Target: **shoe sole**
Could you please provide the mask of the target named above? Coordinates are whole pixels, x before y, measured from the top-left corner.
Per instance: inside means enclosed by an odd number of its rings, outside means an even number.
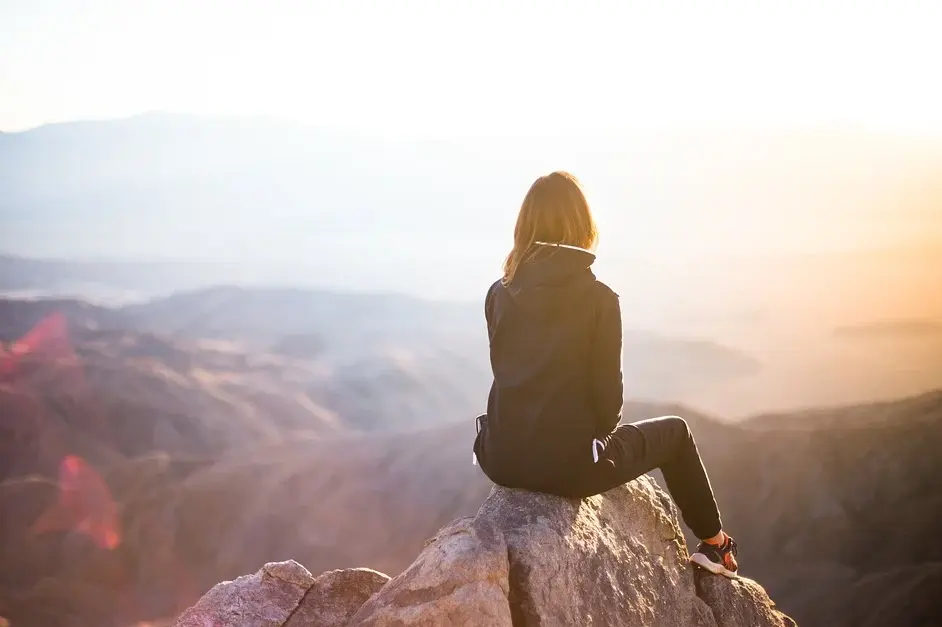
[[[721,564],[715,563],[710,560],[704,555],[700,553],[695,553],[690,557],[690,562],[716,575],[722,575],[731,579],[738,579],[739,575],[735,572],[729,570]]]

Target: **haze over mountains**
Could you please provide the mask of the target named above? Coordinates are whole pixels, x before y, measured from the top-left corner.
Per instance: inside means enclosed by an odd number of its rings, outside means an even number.
[[[748,133],[564,138],[396,139],[327,132],[267,121],[150,114],[125,120],[63,124],[0,136],[0,550],[0,616],[22,625],[127,627],[174,614],[217,581],[256,570],[264,561],[295,558],[314,570],[366,564],[394,573],[408,563],[435,529],[480,505],[489,485],[470,462],[471,418],[483,410],[490,377],[481,299],[509,245],[516,208],[532,178],[558,166],[571,169],[585,181],[603,229],[596,272],[621,294],[625,328],[626,419],[677,412],[692,421],[729,527],[743,543],[746,568],[802,626],[934,624],[942,559],[935,529],[942,518],[939,456],[942,410],[942,142],[851,133]]]
[[[565,136],[411,139],[331,131],[271,120],[152,113],[121,120],[56,124],[0,137],[0,254],[0,290],[13,295],[58,295],[116,304],[216,286],[319,288],[391,293],[479,304],[509,247],[516,209],[531,179],[557,166],[571,169],[583,179],[603,230],[596,272],[623,296],[627,328],[674,339],[710,342],[759,360],[778,384],[741,390],[736,406],[708,397],[698,407],[739,416],[770,409],[862,400],[856,389],[880,398],[927,389],[920,373],[935,369],[933,334],[893,338],[899,357],[870,364],[850,385],[822,379],[808,359],[828,373],[860,360],[861,335],[833,334],[839,328],[878,324],[933,326],[942,319],[942,218],[938,181],[942,179],[942,140],[854,131],[729,131]],[[914,363],[909,374],[891,371],[903,363]]]
[[[251,571],[266,561],[296,558],[315,571],[366,564],[394,574],[410,562],[428,536],[455,517],[474,513],[490,486],[470,460],[471,415],[450,410],[483,395],[451,355],[402,361],[384,360],[380,350],[361,358],[355,379],[337,365],[338,355],[356,356],[349,348],[335,352],[330,333],[310,353],[287,355],[261,345],[283,329],[219,327],[210,339],[200,339],[213,318],[205,316],[213,291],[175,303],[176,319],[199,320],[203,326],[148,331],[148,306],[114,311],[68,301],[0,301],[0,334],[14,359],[0,383],[2,549],[6,565],[0,585],[0,613],[15,625],[40,623],[48,626],[127,625],[174,615],[216,582]],[[726,525],[741,538],[747,570],[803,625],[926,625],[939,616],[938,590],[942,553],[934,529],[942,513],[939,456],[942,396],[933,392],[897,402],[757,417],[737,425],[673,404],[627,403],[626,420],[678,412],[692,422],[723,508]],[[79,490],[68,511],[55,504],[70,489],[63,467],[99,473],[108,491],[93,498]],[[400,336],[394,327],[378,332],[391,345]],[[45,331],[15,345],[36,322]],[[163,303],[156,303],[157,320],[171,320]],[[872,545],[874,534],[888,536],[877,552]],[[878,580],[881,594],[868,593]],[[94,485],[87,475],[77,485]]]
[[[625,366],[629,398],[685,403],[733,419],[760,412],[893,398],[933,389],[942,377],[942,333],[937,332],[942,314],[942,256],[935,265],[933,256],[904,254],[836,264],[782,263],[779,271],[764,279],[749,276],[752,267],[733,276],[692,266],[686,274],[679,265],[670,269],[672,278],[656,293],[646,295],[640,290],[622,290],[625,330]],[[243,349],[273,350],[298,357],[323,351],[352,371],[373,371],[372,362],[384,353],[419,363],[452,364],[466,372],[468,385],[477,399],[489,380],[486,341],[481,301],[439,301],[393,293],[360,293],[344,290],[226,285],[183,290],[147,299],[146,295],[201,282],[181,264],[69,263],[0,256],[0,292],[23,299],[68,295],[106,307],[83,310],[100,324],[165,333],[179,332],[201,339],[238,337]],[[478,406],[457,404],[468,395],[454,397],[454,412],[477,412]],[[120,315],[111,313],[108,306],[119,307]]]
[[[20,255],[62,259],[203,261],[197,268],[204,282],[251,282],[419,293],[434,297],[475,298],[494,276],[510,242],[515,212],[530,180],[550,169],[569,168],[584,180],[603,228],[601,252],[617,287],[642,285],[655,294],[665,260],[678,258],[685,266],[722,263],[724,273],[743,265],[728,260],[747,253],[753,265],[767,255],[909,247],[924,250],[942,242],[942,213],[938,206],[942,141],[855,132],[686,132],[626,135],[405,139],[330,131],[261,119],[218,118],[154,113],[121,120],[57,124],[0,136],[0,214],[3,220],[0,250]]]

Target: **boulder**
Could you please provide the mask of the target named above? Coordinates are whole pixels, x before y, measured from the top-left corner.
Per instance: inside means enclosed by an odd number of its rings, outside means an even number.
[[[174,627],[218,627],[225,626],[256,627],[281,627],[291,617],[314,582],[314,578],[309,571],[295,561],[265,564],[257,573],[218,584],[203,596],[195,605],[184,612],[174,623]]]
[[[792,627],[796,623],[780,612],[758,584],[745,578],[733,580],[697,571],[688,563],[688,553],[674,504],[650,477],[645,476],[608,492],[579,500],[495,486],[475,517],[456,520],[431,539],[411,566],[393,579],[364,568],[330,572],[315,579],[295,562],[267,566],[257,574],[217,586],[176,622],[176,627],[282,625],[289,627],[425,627],[439,626],[548,627],[575,625],[641,627]],[[269,572],[275,567],[283,574]]]
[[[284,627],[344,627],[352,616],[366,601],[389,581],[389,576],[368,568],[354,568],[329,571],[317,577],[296,610],[284,624]]]
[[[695,574],[697,593],[710,608],[718,627],[750,627],[754,625],[771,625],[785,627],[796,627],[795,621],[778,611],[762,587],[752,580],[745,578],[730,580],[698,570]]]
[[[709,607],[696,594],[692,568],[688,566],[685,545],[670,498],[646,476],[604,494],[584,499],[567,499],[539,493],[495,487],[474,519],[459,524],[462,534],[440,534],[425,548],[416,563],[428,563],[457,552],[456,545],[467,544],[467,537],[487,537],[485,557],[474,562],[475,569],[459,569],[464,585],[458,591],[452,588],[458,568],[408,570],[395,578],[352,617],[350,626],[428,626],[440,624],[428,610],[447,600],[451,604],[459,591],[464,602],[474,608],[489,607],[496,616],[497,608],[491,595],[485,600],[471,593],[489,582],[494,588],[506,586],[506,597],[500,600],[510,618],[501,624],[523,626],[579,625],[712,626],[716,624]],[[410,590],[406,597],[395,594],[402,589]],[[461,624],[486,624],[469,620]],[[466,585],[471,578],[478,587]]]
[[[401,627],[407,625],[431,625],[511,627],[513,618],[509,602],[510,588],[510,562],[506,543],[499,528],[488,519],[466,518],[454,522],[431,539],[414,563],[386,586],[354,615],[349,624],[378,627]]]
[[[257,573],[218,584],[202,597],[199,602],[181,615],[174,623],[174,627],[343,627],[351,616],[365,601],[388,581],[389,577],[379,572],[364,568],[328,571],[315,579],[308,570],[294,561],[266,564]]]

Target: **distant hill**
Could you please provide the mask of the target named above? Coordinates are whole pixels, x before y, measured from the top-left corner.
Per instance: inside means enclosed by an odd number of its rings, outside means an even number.
[[[254,275],[269,283],[351,285],[360,289],[391,288],[403,291],[409,274],[422,247],[442,241],[445,231],[461,235],[461,242],[496,221],[481,222],[480,211],[511,189],[517,197],[521,182],[510,185],[500,166],[475,149],[434,141],[422,144],[331,133],[293,124],[155,113],[122,120],[56,124],[0,138],[0,216],[5,227],[0,235],[0,251],[71,258],[176,259],[224,260],[226,276],[219,276],[212,263],[192,264],[208,283],[229,282]],[[475,190],[463,185],[460,173],[473,169],[488,177],[488,189]],[[439,256],[439,267],[453,266],[456,280],[463,271],[456,262],[457,245]],[[482,266],[478,280],[483,284],[490,270]]]
[[[351,421],[363,421],[380,407],[376,399],[383,397],[386,425],[440,424],[442,420],[480,413],[491,380],[484,315],[478,303],[431,301],[403,295],[358,293],[319,289],[214,287],[117,307],[102,307],[71,299],[0,299],[0,340],[12,341],[46,316],[60,310],[83,339],[82,330],[111,331],[133,338],[145,332],[171,344],[184,344],[199,355],[216,340],[251,367],[261,370],[266,362],[298,363],[298,389],[308,390]],[[691,398],[709,386],[744,381],[762,371],[762,363],[744,353],[709,340],[680,338],[630,329],[624,333],[625,375],[634,396],[650,399]],[[312,361],[323,373],[308,370]],[[357,390],[364,393],[346,394],[342,390]],[[377,396],[377,387],[387,391]]]
[[[942,322],[924,319],[899,319],[895,320],[882,320],[869,323],[842,326],[835,329],[833,334],[837,337],[852,340],[907,339],[905,338],[917,339],[942,335]]]
[[[430,301],[410,296],[387,293],[362,293],[324,289],[309,289],[223,286],[172,294],[166,297],[124,307],[123,311],[144,328],[201,337],[275,336],[308,332],[315,329],[326,335],[356,335],[367,341],[374,341],[376,333],[434,333],[444,329],[474,329],[482,326],[481,308],[476,304]]]
[[[141,300],[183,289],[194,289],[227,277],[226,268],[213,263],[161,262],[130,262],[42,259],[0,254],[0,293],[49,297],[90,299],[108,304],[122,304],[128,301]]]
[[[296,343],[286,350],[281,345],[302,327],[275,319],[245,317],[258,324],[226,329],[212,324],[217,311],[200,319],[201,308],[175,310],[186,320],[201,320],[204,326],[191,326],[173,333],[158,325],[148,326],[147,308],[110,309],[70,300],[48,301],[0,301],[0,345],[11,346],[38,323],[60,313],[68,321],[69,341],[80,358],[80,366],[64,371],[59,363],[49,361],[41,349],[23,356],[19,365],[39,387],[27,395],[54,398],[55,413],[68,423],[92,413],[121,430],[123,412],[135,413],[139,429],[131,434],[141,440],[132,445],[135,454],[165,448],[150,438],[155,428],[167,437],[182,437],[188,451],[209,454],[241,444],[282,438],[288,433],[316,433],[326,431],[395,431],[444,422],[473,413],[486,394],[486,372],[462,354],[467,352],[461,343],[437,348],[441,336],[431,331],[416,339],[407,329],[400,333],[394,323],[362,338],[337,315],[318,316],[314,310],[286,311],[286,315],[307,320],[303,328],[315,330],[324,343],[323,350],[314,355],[294,354]],[[83,394],[59,384],[75,370],[81,372]],[[380,311],[382,300],[367,301],[367,310]],[[241,427],[229,431],[223,425],[246,421]],[[271,420],[278,424],[277,435],[266,425]],[[199,434],[192,431],[198,424],[207,428]],[[323,302],[330,303],[330,294],[321,294]]]

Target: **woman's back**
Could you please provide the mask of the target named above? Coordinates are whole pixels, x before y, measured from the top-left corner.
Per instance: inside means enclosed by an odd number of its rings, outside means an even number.
[[[538,248],[527,262],[521,265],[511,283],[496,282],[489,290],[485,306],[490,342],[490,356],[494,379],[488,401],[487,428],[478,453],[483,468],[497,483],[537,489],[545,482],[557,483],[560,472],[570,474],[591,463],[591,441],[609,426],[599,428],[593,376],[598,344],[607,344],[620,351],[620,337],[597,337],[600,317],[617,303],[617,296],[594,276],[590,267],[596,257],[591,252],[575,247],[537,244]],[[614,393],[621,398],[620,380]]]

